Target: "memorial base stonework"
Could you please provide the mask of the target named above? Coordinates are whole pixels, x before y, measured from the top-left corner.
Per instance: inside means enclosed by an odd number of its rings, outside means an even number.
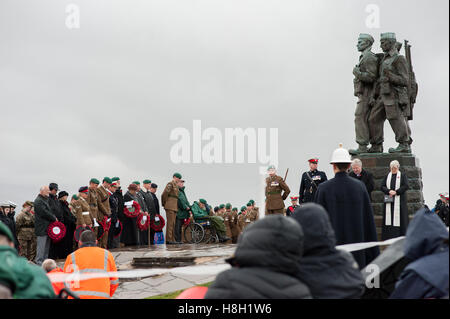
[[[359,158],[363,164],[363,169],[373,174],[375,189],[370,195],[379,239],[380,239],[381,228],[384,203],[384,194],[381,190],[381,184],[384,177],[388,174],[390,170],[389,166],[392,160],[397,160],[400,164],[400,171],[408,177],[409,190],[406,193],[407,198],[408,212],[411,220],[416,211],[424,206],[422,175],[422,171],[419,164],[419,160],[414,154],[398,153],[400,154],[380,153],[375,154],[363,154],[355,156],[352,156],[352,159]]]

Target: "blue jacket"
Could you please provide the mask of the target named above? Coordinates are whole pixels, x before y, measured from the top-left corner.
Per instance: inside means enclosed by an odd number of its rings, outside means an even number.
[[[412,299],[431,298],[440,298],[449,296],[449,254],[448,243],[444,245],[444,240],[449,238],[449,234],[445,226],[438,216],[425,208],[423,208],[417,212],[407,231],[404,250],[405,256],[412,261],[403,271],[390,298]]]

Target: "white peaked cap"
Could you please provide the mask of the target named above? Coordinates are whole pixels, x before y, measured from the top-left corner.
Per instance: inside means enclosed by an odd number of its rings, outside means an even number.
[[[352,163],[351,157],[347,149],[343,148],[343,144],[341,143],[340,143],[338,148],[333,152],[331,159],[330,164],[337,163]]]

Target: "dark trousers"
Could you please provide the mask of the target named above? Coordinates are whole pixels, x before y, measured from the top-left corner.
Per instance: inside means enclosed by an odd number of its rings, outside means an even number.
[[[184,222],[184,219],[182,219],[176,218],[174,233],[175,241],[180,242],[182,241],[181,236],[182,230],[182,226]]]
[[[107,244],[108,249],[119,248],[120,246],[120,240],[119,236],[115,238],[114,237],[114,233],[115,232],[111,231],[109,232],[108,233],[108,246]]]

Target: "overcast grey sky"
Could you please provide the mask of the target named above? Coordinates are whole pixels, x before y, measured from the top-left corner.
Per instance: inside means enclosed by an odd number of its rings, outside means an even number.
[[[396,32],[398,40],[408,39],[412,45],[413,64],[419,88],[414,120],[411,124],[414,138],[413,151],[419,159],[423,171],[424,193],[427,204],[434,205],[438,193],[449,189],[448,113],[449,107],[449,85],[448,0],[394,1],[328,0],[300,1],[238,0],[102,0],[45,1],[1,0],[0,5],[0,144],[1,154],[0,177],[0,198],[20,203],[35,198],[41,185],[56,182],[71,195],[92,177],[120,176],[123,184],[148,178],[160,185],[160,192],[176,170],[186,178],[186,191],[190,201],[203,197],[213,204],[229,202],[239,207],[252,198],[261,204],[261,185],[260,164],[173,164],[170,159],[170,149],[175,143],[168,138],[173,128],[182,127],[192,132],[193,119],[201,120],[203,128],[214,127],[224,132],[225,128],[278,128],[280,176],[289,167],[287,182],[295,195],[298,191],[300,175],[307,167],[307,158],[319,156],[319,168],[332,177],[329,161],[332,152],[341,141],[347,149],[355,147],[353,122],[356,99],[353,95],[352,70],[360,56],[355,47],[359,33],[371,33],[376,40],[372,51],[379,52],[379,33],[389,31]],[[66,28],[66,6],[71,3],[78,5],[80,12],[80,29]],[[380,28],[368,28],[366,6],[375,3],[380,9]],[[386,121],[385,134],[385,149],[396,145],[391,128]]]

